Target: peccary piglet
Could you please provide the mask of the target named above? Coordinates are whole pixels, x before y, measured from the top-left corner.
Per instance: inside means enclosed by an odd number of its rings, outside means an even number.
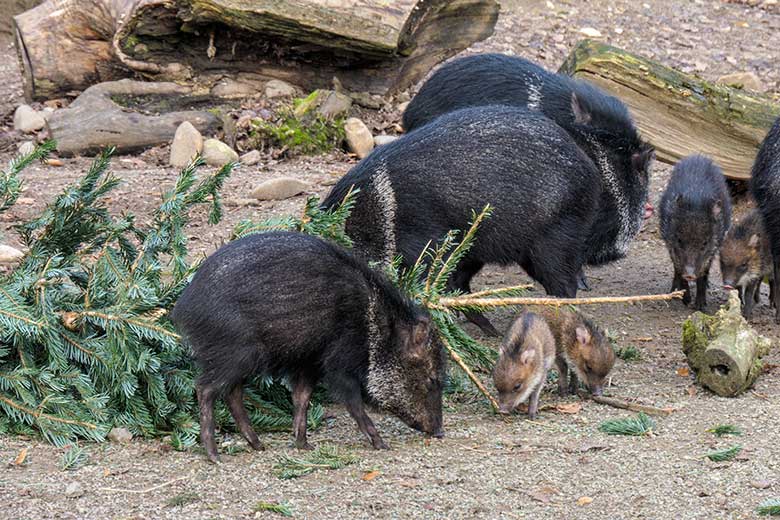
[[[753,166],[751,177],[751,191],[758,205],[769,240],[773,263],[772,301],[774,305],[776,322],[780,324],[780,118],[777,118],[763,142]]]
[[[615,363],[615,353],[604,332],[593,322],[577,311],[563,308],[547,308],[542,312],[552,332],[556,342],[556,364],[559,374],[558,383],[559,393],[563,396],[570,392],[576,395],[581,380],[593,395],[602,395],[605,380]]]
[[[506,334],[501,345],[499,357],[493,373],[494,383],[498,392],[500,412],[508,415],[522,403],[529,399],[528,414],[531,419],[535,418],[538,412],[539,396],[546,381],[546,376],[555,359],[555,341],[544,317],[525,310],[516,320]]]
[[[660,231],[669,251],[674,268],[672,290],[685,290],[683,301],[687,306],[691,300],[689,282],[697,281],[695,309],[703,311],[706,306],[706,296],[710,266],[721,245],[731,220],[731,203],[724,177],[719,167],[708,158],[700,155],[683,158],[674,168],[669,182],[661,200],[660,215]]]
[[[202,372],[196,383],[200,412],[201,440],[210,460],[217,462],[213,408],[216,398],[224,398],[241,433],[254,449],[263,449],[243,406],[243,383],[255,374],[287,378],[291,385],[294,409],[293,426],[296,448],[309,449],[306,429],[309,401],[316,384],[322,382],[345,407],[375,448],[387,448],[363,407],[364,399],[392,412],[411,427],[436,436],[442,436],[442,381],[445,369],[443,351],[428,314],[403,296],[388,280],[343,249],[318,238],[297,233],[271,232],[244,237],[220,248],[203,263],[177,303],[170,317],[191,347]]]
[[[747,320],[751,318],[754,305],[760,301],[760,287],[764,278],[768,277],[772,286],[773,266],[769,240],[764,227],[762,217],[758,210],[753,210],[743,217],[741,221],[731,226],[721,246],[720,257],[720,263],[724,289],[729,290],[738,289],[743,306],[742,313]],[[774,300],[770,288],[770,301]]]
[[[436,243],[451,230],[467,230],[474,210],[479,210],[490,202],[494,212],[480,227],[474,244],[449,279],[450,288],[470,293],[470,280],[486,264],[519,265],[552,296],[575,297],[577,290],[577,275],[587,255],[599,206],[601,187],[596,167],[564,130],[543,115],[514,107],[492,106],[457,111],[444,115],[431,123],[375,150],[337,183],[323,203],[326,208],[337,205],[353,185],[360,189],[353,210],[346,223],[346,232],[353,239],[355,249],[372,261],[389,262],[399,253],[406,268],[411,267],[428,243]],[[491,323],[481,314],[466,314],[488,334],[499,335]]]
[[[463,108],[496,105],[516,106],[544,114],[567,131],[598,168],[603,186],[597,229],[589,242],[588,265],[601,265],[624,257],[630,243],[640,230],[643,220],[652,214],[652,206],[648,202],[648,180],[654,157],[653,148],[641,139],[627,108],[620,100],[584,81],[551,72],[523,58],[491,53],[458,58],[443,65],[428,79],[411,101],[403,115],[403,124],[407,132],[427,124],[444,114]],[[588,288],[583,275],[579,288]]]

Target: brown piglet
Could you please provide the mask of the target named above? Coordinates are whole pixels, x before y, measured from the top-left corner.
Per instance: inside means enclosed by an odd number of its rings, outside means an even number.
[[[532,420],[537,416],[539,396],[546,381],[546,376],[555,359],[555,340],[544,318],[540,315],[525,311],[518,317],[504,337],[500,350],[499,359],[494,369],[493,378],[499,395],[500,413],[509,414],[522,403],[529,399],[528,414]]]
[[[615,364],[615,354],[604,332],[590,320],[575,310],[560,308],[548,308],[542,312],[553,334],[556,344],[556,363],[559,373],[558,385],[560,395],[565,395],[569,392],[576,393],[581,380],[592,394],[600,396],[603,392],[604,380]]]

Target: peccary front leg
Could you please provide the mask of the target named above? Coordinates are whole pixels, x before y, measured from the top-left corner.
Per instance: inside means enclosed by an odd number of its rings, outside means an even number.
[[[679,290],[685,290],[682,300],[685,305],[690,304],[691,298],[689,283],[683,279],[681,274],[675,265],[671,292]]]
[[[292,382],[293,420],[293,431],[295,438],[295,444],[296,448],[304,450],[309,450],[313,449],[307,440],[307,415],[311,396],[313,392],[315,385],[311,379],[302,374],[293,378]]]
[[[696,310],[703,311],[706,309],[707,302],[708,278],[709,275],[707,271],[703,275],[697,278],[696,300],[695,305]]]
[[[389,447],[381,438],[373,422],[365,411],[362,399],[359,393],[344,403],[348,411],[357,423],[358,427],[369,439],[372,445],[375,449],[389,449]]]
[[[590,286],[589,286],[587,277],[584,272],[584,269],[581,269],[578,274],[578,290],[589,291],[591,290]]]
[[[579,380],[575,371],[572,369],[570,373],[569,390],[570,393],[576,396],[579,390]]]
[[[744,287],[744,298],[742,298],[743,307],[742,308],[742,313],[745,319],[750,319],[752,315],[753,309],[755,304],[758,300],[757,296],[760,294],[760,285],[761,281],[760,279],[750,282]]]
[[[558,390],[560,396],[566,396],[568,393],[568,366],[565,360],[562,356],[558,356],[555,360],[559,375],[558,380]]]
[[[219,461],[215,439],[215,427],[213,415],[213,409],[215,400],[217,396],[217,392],[214,385],[206,384],[198,384],[196,388],[196,392],[199,404],[200,414],[200,436],[202,444],[210,461],[217,464]]]
[[[772,288],[771,300],[775,307],[775,321],[780,324],[780,257],[774,257]]]
[[[252,427],[243,402],[243,383],[239,383],[231,390],[226,399],[229,409],[240,432],[253,449],[259,451],[264,450],[264,447]]]
[[[483,264],[476,262],[470,262],[462,264],[453,275],[450,284],[451,289],[458,290],[466,294],[471,292],[470,283],[471,278],[483,267]],[[466,318],[480,328],[484,334],[494,337],[502,336],[488,319],[481,312],[465,311],[463,313]]]
[[[544,385],[544,382],[541,382],[533,392],[530,397],[528,411],[529,418],[533,421],[536,417],[538,412],[540,394]]]

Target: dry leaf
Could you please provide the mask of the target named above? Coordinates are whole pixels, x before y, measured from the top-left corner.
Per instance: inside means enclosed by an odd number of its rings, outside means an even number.
[[[374,479],[381,474],[381,472],[376,470],[375,470],[364,473],[360,480],[366,481],[370,481]]]
[[[103,472],[103,477],[108,477],[111,473],[109,469],[107,468],[105,468]]]
[[[19,466],[21,466],[25,462],[28,452],[28,448],[24,447],[26,448],[22,448],[17,456],[14,461],[14,465]]]
[[[683,377],[687,377],[690,375],[690,371],[688,367],[681,367],[676,370],[677,375]]]
[[[50,166],[59,167],[60,167],[64,165],[63,161],[62,161],[58,159],[47,159],[44,163]]]
[[[643,336],[645,337],[640,337],[634,338],[634,341],[639,342],[649,342],[653,341],[653,338],[649,336]]]
[[[410,480],[403,480],[398,483],[400,487],[411,488],[409,489],[418,487],[418,483],[416,481]]]
[[[576,414],[581,411],[583,406],[581,402],[574,402],[570,403],[563,403],[555,405],[555,411],[566,414]]]
[[[696,385],[692,385],[688,387],[687,391],[689,396],[691,397],[695,397],[697,394],[697,388],[694,386]]]
[[[539,489],[529,492],[528,495],[533,499],[543,503],[550,503],[552,496],[559,493],[559,490],[551,486],[545,486]]]
[[[586,496],[582,496],[577,500],[577,504],[580,506],[584,506],[589,504],[593,502],[594,499],[590,497]]]

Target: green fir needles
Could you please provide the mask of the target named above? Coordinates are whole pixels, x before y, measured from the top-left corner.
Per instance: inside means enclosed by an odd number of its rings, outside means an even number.
[[[60,460],[60,469],[64,471],[69,470],[76,470],[85,464],[90,459],[86,449],[74,445],[66,451],[65,451]]]
[[[255,512],[270,512],[279,514],[286,517],[292,517],[293,513],[292,509],[288,503],[284,502],[280,503],[262,501],[257,503],[253,508]]]
[[[713,451],[706,454],[705,457],[714,462],[723,462],[731,460],[737,456],[742,450],[742,445],[735,445],[729,448],[718,450]]]
[[[743,434],[742,430],[738,427],[733,425],[718,425],[718,426],[705,430],[709,433],[712,433],[718,437],[729,435],[741,436]]]
[[[293,456],[285,454],[279,457],[279,458],[272,468],[279,479],[288,479],[297,478],[322,469],[340,469],[346,466],[358,462],[359,458],[348,452],[340,450],[336,447],[327,445],[321,445],[315,449],[300,456]]]
[[[767,499],[758,506],[757,512],[759,515],[766,516],[780,516],[780,499]]]
[[[647,436],[652,435],[655,425],[654,421],[650,417],[641,411],[636,417],[625,418],[605,421],[599,426],[599,430],[610,435],[643,436]]]

